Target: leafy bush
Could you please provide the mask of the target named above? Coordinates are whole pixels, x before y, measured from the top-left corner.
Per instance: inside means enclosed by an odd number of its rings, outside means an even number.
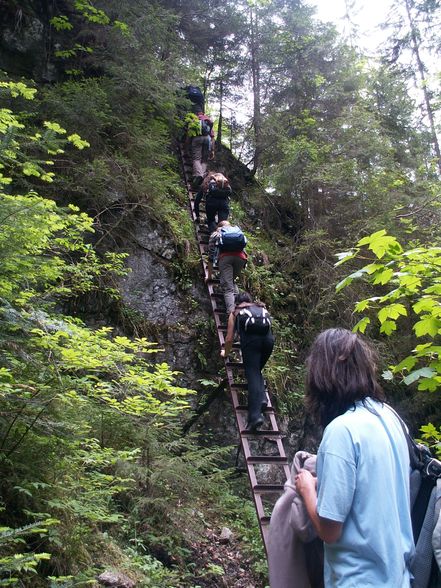
[[[417,383],[418,390],[423,391],[436,392],[441,386],[441,347],[437,341],[441,331],[441,247],[434,245],[425,246],[417,243],[412,249],[404,250],[398,240],[383,229],[359,240],[355,249],[339,254],[341,264],[351,260],[362,260],[364,265],[346,277],[338,284],[337,289],[342,289],[358,279],[377,287],[379,294],[362,300],[355,305],[355,312],[366,313],[354,327],[354,331],[365,332],[374,320],[378,325],[380,333],[389,336],[404,330],[412,342],[413,347],[412,352],[382,374],[386,380],[392,380],[397,376],[404,384],[411,385]],[[439,442],[441,435],[431,424],[423,430],[426,437]]]

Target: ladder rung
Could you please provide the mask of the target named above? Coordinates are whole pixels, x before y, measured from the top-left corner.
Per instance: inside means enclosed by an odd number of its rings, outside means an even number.
[[[248,405],[237,405],[234,409],[238,412],[248,412]],[[264,408],[260,411],[266,414],[270,414],[274,413],[274,409],[272,407],[268,407],[268,406]]]
[[[247,463],[252,464],[270,464],[275,463],[284,464],[288,464],[287,458],[283,456],[268,456],[261,455],[257,456],[251,456],[246,459]]]
[[[232,368],[243,369],[244,367],[244,366],[243,362],[239,362],[227,361],[226,364],[227,367]]]
[[[263,516],[261,517],[260,518],[260,523],[263,525],[269,525],[271,518],[270,516]]]
[[[260,494],[269,494],[280,493],[284,491],[284,487],[283,485],[273,484],[258,484],[252,487],[253,491],[254,492]]]
[[[234,342],[232,345],[232,349],[239,350],[241,349],[240,344],[240,342]],[[222,343],[221,346],[221,348],[224,348],[224,343]]]
[[[280,431],[267,430],[263,430],[259,429],[260,430],[250,431],[243,430],[240,432],[241,436],[256,436],[263,437],[276,438],[280,438],[284,436],[284,434]]]

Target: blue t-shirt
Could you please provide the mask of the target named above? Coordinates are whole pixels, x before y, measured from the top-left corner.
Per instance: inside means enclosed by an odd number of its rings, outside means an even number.
[[[325,544],[325,588],[409,588],[410,578],[408,569],[414,550],[410,510],[409,483],[409,456],[407,443],[400,423],[392,411],[385,405],[368,398],[334,420],[326,427],[317,458],[318,496],[317,512],[322,517],[343,523],[342,534],[339,540],[332,544]]]

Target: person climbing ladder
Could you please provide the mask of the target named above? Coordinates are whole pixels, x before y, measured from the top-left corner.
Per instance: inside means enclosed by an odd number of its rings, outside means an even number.
[[[206,174],[209,159],[214,159],[214,152],[215,146],[213,126],[213,122],[203,111],[201,107],[197,106],[194,113],[188,113],[185,118],[186,128],[186,138],[185,142],[186,150],[190,152],[193,165],[193,171],[192,184],[195,189],[200,186]]]
[[[205,178],[200,189],[196,196],[194,204],[194,210],[196,217],[196,222],[200,223],[200,214],[199,207],[202,200],[205,196],[206,202],[206,213],[208,229],[211,234],[214,231],[217,223],[228,219],[230,210],[229,207],[229,201],[232,191],[229,181],[223,174],[216,172],[209,172]],[[216,215],[218,220],[216,221]]]
[[[263,412],[266,406],[266,397],[265,384],[262,371],[272,352],[274,345],[274,339],[271,327],[271,318],[264,304],[254,301],[249,293],[245,292],[237,296],[235,309],[229,316],[225,347],[221,352],[221,357],[227,358],[231,351],[235,332],[239,333],[241,351],[248,387],[248,421],[245,429],[250,432],[257,430],[264,423]]]
[[[241,229],[237,226],[232,226],[226,219],[218,224],[217,230],[212,233],[209,239],[208,250],[208,280],[212,279],[213,268],[217,265],[220,275],[220,283],[224,296],[227,316],[235,309],[235,296],[239,291],[235,281],[245,266],[247,259],[247,255],[244,250],[247,240]]]

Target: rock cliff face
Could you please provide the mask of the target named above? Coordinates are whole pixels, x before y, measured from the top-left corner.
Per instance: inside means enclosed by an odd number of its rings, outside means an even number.
[[[125,305],[137,313],[150,325],[158,343],[164,347],[164,358],[175,369],[182,373],[179,379],[184,386],[197,387],[197,380],[201,378],[204,371],[207,378],[208,364],[213,364],[213,346],[216,342],[210,325],[211,309],[202,279],[202,272],[200,282],[196,280],[189,291],[180,291],[172,270],[172,264],[178,255],[172,242],[161,232],[161,228],[148,219],[139,220],[132,231],[132,242],[129,248],[128,266],[131,271],[120,283],[121,294]],[[204,358],[208,362],[204,370]]]
[[[0,0],[0,25],[2,32],[0,39],[0,70],[7,71],[13,75],[30,77],[35,80],[44,82],[53,81],[57,78],[56,66],[49,59],[49,47],[51,43],[49,24],[51,16],[49,3],[45,0],[26,0],[22,1],[14,0]]]
[[[215,434],[217,444],[230,445],[237,436],[237,431],[233,411],[225,387],[219,386],[217,393],[212,392],[217,389],[214,384],[206,388],[199,381],[206,380],[222,383],[222,363],[219,357],[219,348],[211,313],[211,307],[206,289],[203,283],[202,270],[189,291],[182,292],[177,285],[171,267],[178,254],[173,245],[163,234],[160,227],[154,226],[149,219],[139,220],[132,233],[133,240],[129,250],[128,266],[131,271],[119,284],[124,304],[150,325],[154,340],[165,350],[159,358],[167,361],[172,368],[180,373],[177,378],[178,384],[195,389],[198,393],[192,400],[195,409],[204,394],[211,393],[212,399],[194,422],[196,428],[202,427],[211,429]]]

